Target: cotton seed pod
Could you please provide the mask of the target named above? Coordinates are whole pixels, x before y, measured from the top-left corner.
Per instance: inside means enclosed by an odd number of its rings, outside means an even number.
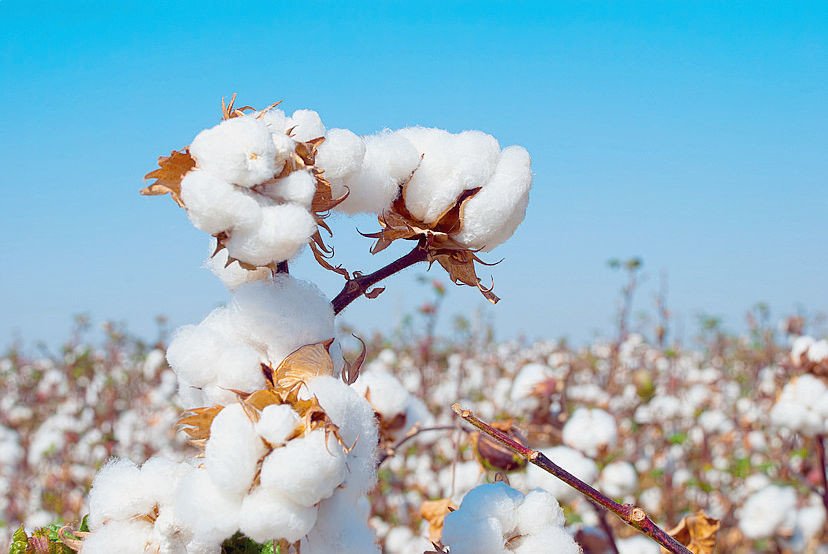
[[[472,440],[476,457],[483,467],[490,470],[507,471],[515,471],[526,466],[526,459],[516,454],[508,448],[486,435],[477,432],[472,435]],[[524,446],[528,446],[528,441],[526,437],[510,420],[491,423],[493,427],[503,432],[512,439]]]

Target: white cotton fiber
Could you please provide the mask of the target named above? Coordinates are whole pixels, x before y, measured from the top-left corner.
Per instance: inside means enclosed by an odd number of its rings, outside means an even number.
[[[210,429],[210,436],[205,449],[205,465],[210,478],[220,490],[232,495],[245,494],[251,485],[257,470],[258,461],[266,452],[264,444],[256,433],[254,425],[247,416],[240,404],[233,404],[224,408],[214,419]]]
[[[494,172],[500,155],[499,143],[491,135],[478,131],[466,131],[455,135],[439,129],[416,127],[399,130],[398,133],[409,140],[423,157],[422,161],[409,184],[406,191],[406,206],[413,216],[426,223],[434,222],[445,212],[453,206],[461,193],[466,190],[484,186]]]
[[[348,198],[335,209],[349,213],[369,212],[379,214],[389,207],[399,193],[400,187],[416,168],[420,160],[419,153],[411,142],[398,134],[383,132],[378,134],[364,137],[365,151],[361,169],[345,177],[343,187],[337,183],[336,196],[341,196],[347,186],[350,192]]]
[[[282,203],[291,203],[300,206],[306,210],[311,208],[313,199],[316,191],[316,179],[309,170],[298,170],[292,172],[285,177],[278,179],[264,187],[262,192],[270,198]]]
[[[474,519],[483,519],[489,517],[494,517],[499,521],[503,533],[507,534],[512,532],[518,524],[518,507],[524,499],[523,494],[503,483],[496,483],[481,485],[471,490],[464,496],[461,507],[466,515]]]
[[[334,435],[320,429],[311,432],[304,437],[293,439],[283,447],[275,449],[265,460],[261,469],[261,485],[277,491],[300,505],[311,506],[323,499],[328,498],[343,481],[346,474],[345,456],[342,447],[338,444]]]
[[[204,130],[196,136],[190,147],[190,153],[195,160],[199,169],[208,172],[229,183],[248,188],[264,182],[272,178],[281,168],[277,167],[275,146],[269,129],[265,123],[251,116],[242,116],[223,121],[214,127]]]
[[[140,471],[142,484],[148,496],[158,505],[169,506],[174,503],[174,492],[180,479],[194,469],[190,464],[173,460],[162,456],[154,456],[142,464]]]
[[[264,388],[265,380],[261,368],[262,357],[257,351],[247,344],[237,341],[227,340],[223,346],[221,354],[217,360],[217,368],[216,385],[220,388],[232,391],[252,392]]]
[[[276,135],[284,135],[287,128],[287,117],[281,109],[273,108],[263,112],[257,112],[254,117],[255,117],[262,121],[268,128],[270,132]]]
[[[805,374],[793,379],[785,385],[770,414],[772,423],[777,426],[787,428],[805,435],[810,436],[828,431],[828,389],[822,380],[810,374]]]
[[[144,554],[152,531],[152,524],[146,521],[139,520],[113,521],[96,530],[83,540],[83,554],[111,554],[115,552],[122,554]]]
[[[257,434],[268,442],[271,446],[280,446],[284,444],[290,435],[294,432],[301,422],[301,420],[291,406],[286,404],[275,404],[267,406],[262,410],[259,420],[255,426]]]
[[[554,526],[548,527],[537,533],[525,536],[518,542],[517,547],[512,551],[516,554],[544,554],[548,553],[561,554],[581,554],[581,548],[566,531],[561,527]]]
[[[221,355],[221,348],[224,342],[221,336],[212,329],[202,325],[186,325],[177,330],[167,350],[167,361],[180,379],[195,387],[202,387],[214,381],[217,373],[215,362]]]
[[[294,128],[292,135],[297,141],[304,142],[317,138],[325,136],[325,128],[318,113],[312,110],[302,109],[295,111],[286,123],[287,129]]]
[[[601,472],[599,481],[600,487],[604,493],[614,498],[621,498],[632,493],[637,489],[638,483],[638,479],[637,474],[633,465],[625,461],[616,461],[605,466]]]
[[[563,442],[567,445],[593,457],[597,455],[601,450],[613,447],[617,440],[617,427],[614,417],[604,410],[578,407],[566,423],[563,429]]]
[[[588,483],[595,482],[598,472],[595,462],[583,456],[580,452],[566,446],[556,446],[542,451],[549,459],[581,480]],[[560,501],[567,502],[577,497],[578,493],[564,482],[531,464],[527,470],[527,485],[533,488],[538,487],[546,490]]]
[[[213,274],[217,276],[228,289],[233,290],[243,284],[249,282],[260,280],[266,280],[270,278],[272,271],[268,268],[260,268],[251,271],[243,268],[240,264],[236,263],[227,264],[228,257],[228,253],[226,249],[222,249],[214,255],[210,257],[205,261],[205,265]],[[214,252],[216,247],[215,239],[212,239],[210,253]]]
[[[218,543],[231,536],[238,530],[239,518],[242,496],[224,493],[216,487],[205,469],[196,469],[181,479],[175,493],[175,502],[174,507],[176,515],[183,525],[193,532],[193,536],[203,543],[208,545]]]
[[[243,500],[239,516],[240,530],[243,534],[255,541],[262,543],[272,540],[284,539],[290,542],[297,541],[307,534],[315,524],[317,516],[317,506],[306,507],[298,505],[277,492],[269,490],[264,487],[258,487]]]
[[[819,363],[828,358],[828,340],[823,339],[813,343],[809,348],[807,354],[808,360],[814,363]]]
[[[371,507],[366,497],[350,488],[339,488],[332,497],[320,503],[316,526],[301,543],[301,554],[380,554],[374,534],[368,523]]]
[[[522,535],[539,533],[544,528],[552,526],[563,527],[565,523],[565,516],[556,498],[546,490],[536,489],[527,493],[521,504],[517,508],[518,523],[517,530]]]
[[[740,531],[749,539],[757,539],[771,537],[781,531],[790,531],[795,524],[796,512],[796,491],[790,487],[770,485],[751,495],[744,504],[738,514]]]
[[[341,187],[342,180],[360,170],[366,150],[365,141],[348,129],[330,129],[327,134],[325,141],[319,146],[315,165],[324,170],[324,175],[333,185],[334,181]],[[345,190],[337,190],[334,196],[339,197]]]
[[[464,204],[463,215],[463,228],[453,237],[459,242],[471,248],[489,251],[510,238],[523,220],[528,202],[532,178],[530,158],[528,153],[523,147],[513,146],[503,149],[493,175],[478,193]]]
[[[272,281],[251,283],[241,286],[235,291],[229,308],[232,313],[235,329],[266,351],[269,359],[274,368],[288,355],[302,346],[322,342],[335,336],[333,309],[329,301],[315,285],[284,274],[277,274]]]
[[[113,459],[102,468],[95,476],[89,496],[89,521],[90,529],[95,530],[99,528],[108,521],[115,520],[124,520],[137,516],[149,513],[153,508],[155,501],[144,486],[139,469],[134,463],[127,459]]]
[[[404,414],[411,394],[403,386],[397,378],[387,372],[379,370],[362,372],[353,387],[361,394],[367,397],[377,413],[387,420],[392,420],[400,414]]]
[[[229,255],[250,265],[261,266],[288,260],[297,254],[307,243],[316,230],[316,221],[311,213],[301,206],[293,204],[265,206],[261,210],[261,219],[257,227],[248,229],[239,229],[233,232],[226,244]]]
[[[181,182],[181,195],[191,221],[195,227],[209,234],[214,234],[236,228],[243,229],[256,228],[261,218],[260,206],[255,199],[242,190],[205,171],[196,169],[187,173]]]
[[[480,519],[473,518],[459,510],[446,515],[442,535],[442,543],[450,547],[452,554],[506,554],[505,541],[501,524],[497,518],[491,517]]]

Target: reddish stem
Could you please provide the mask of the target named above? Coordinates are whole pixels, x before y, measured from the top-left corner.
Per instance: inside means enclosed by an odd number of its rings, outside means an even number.
[[[828,510],[828,475],[826,475],[826,460],[825,437],[821,433],[815,436],[817,451],[818,455],[822,488],[822,499],[827,512]]]

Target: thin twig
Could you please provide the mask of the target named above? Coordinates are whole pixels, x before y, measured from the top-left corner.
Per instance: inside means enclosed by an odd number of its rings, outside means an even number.
[[[599,523],[606,536],[608,544],[612,553],[613,554],[620,554],[616,544],[613,531],[606,516],[607,511],[595,506]]]
[[[427,260],[428,252],[422,239],[410,252],[400,258],[372,273],[365,275],[358,275],[348,281],[332,302],[334,313],[338,314],[352,302],[368,291],[374,285],[380,281],[408,267]]]
[[[406,442],[420,434],[425,432],[438,431],[453,430],[457,427],[453,425],[445,425],[443,426],[438,426],[421,428],[417,427],[412,428],[407,434],[394,445],[385,449],[380,455],[377,462],[377,468],[386,460],[394,455],[399,448],[403,446]]]
[[[828,475],[826,475],[826,459],[825,438],[823,434],[819,434],[815,437],[819,463],[822,487],[821,496],[827,512],[828,510]]]
[[[514,440],[504,433],[492,427],[478,418],[469,410],[461,408],[456,402],[452,408],[461,418],[536,466],[558,478],[585,496],[594,504],[600,508],[613,512],[626,523],[654,540],[668,551],[674,554],[693,554],[689,550],[657,525],[649,518],[644,510],[631,504],[621,504],[608,497],[590,485],[582,481],[553,462],[540,452],[524,446]]]

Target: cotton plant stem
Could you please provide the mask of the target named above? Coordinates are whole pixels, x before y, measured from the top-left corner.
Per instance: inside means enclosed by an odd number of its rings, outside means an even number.
[[[435,431],[442,431],[455,430],[457,426],[451,425],[445,425],[441,426],[420,428],[414,428],[410,431],[400,440],[395,444],[379,454],[377,465],[378,467],[389,458],[395,455],[396,451],[407,442],[417,436],[423,433]]]
[[[361,296],[373,286],[384,279],[401,271],[406,268],[428,259],[428,252],[422,240],[410,252],[400,258],[370,274],[356,276],[348,281],[332,302],[335,314],[339,313],[355,300]]]
[[[828,512],[828,475],[826,475],[826,459],[825,436],[819,433],[815,438],[819,462],[820,474],[822,488],[821,495],[823,503]]]
[[[606,536],[609,547],[612,554],[620,554],[616,544],[613,531],[606,516],[607,511],[595,506],[599,523]]]
[[[470,424],[508,448],[534,465],[558,478],[585,496],[600,509],[604,509],[613,513],[626,523],[652,539],[669,552],[675,554],[693,554],[688,549],[653,522],[642,509],[630,504],[621,504],[613,500],[590,485],[582,481],[553,462],[542,453],[522,445],[478,418],[469,410],[461,408],[456,402],[451,407],[457,415]]]

